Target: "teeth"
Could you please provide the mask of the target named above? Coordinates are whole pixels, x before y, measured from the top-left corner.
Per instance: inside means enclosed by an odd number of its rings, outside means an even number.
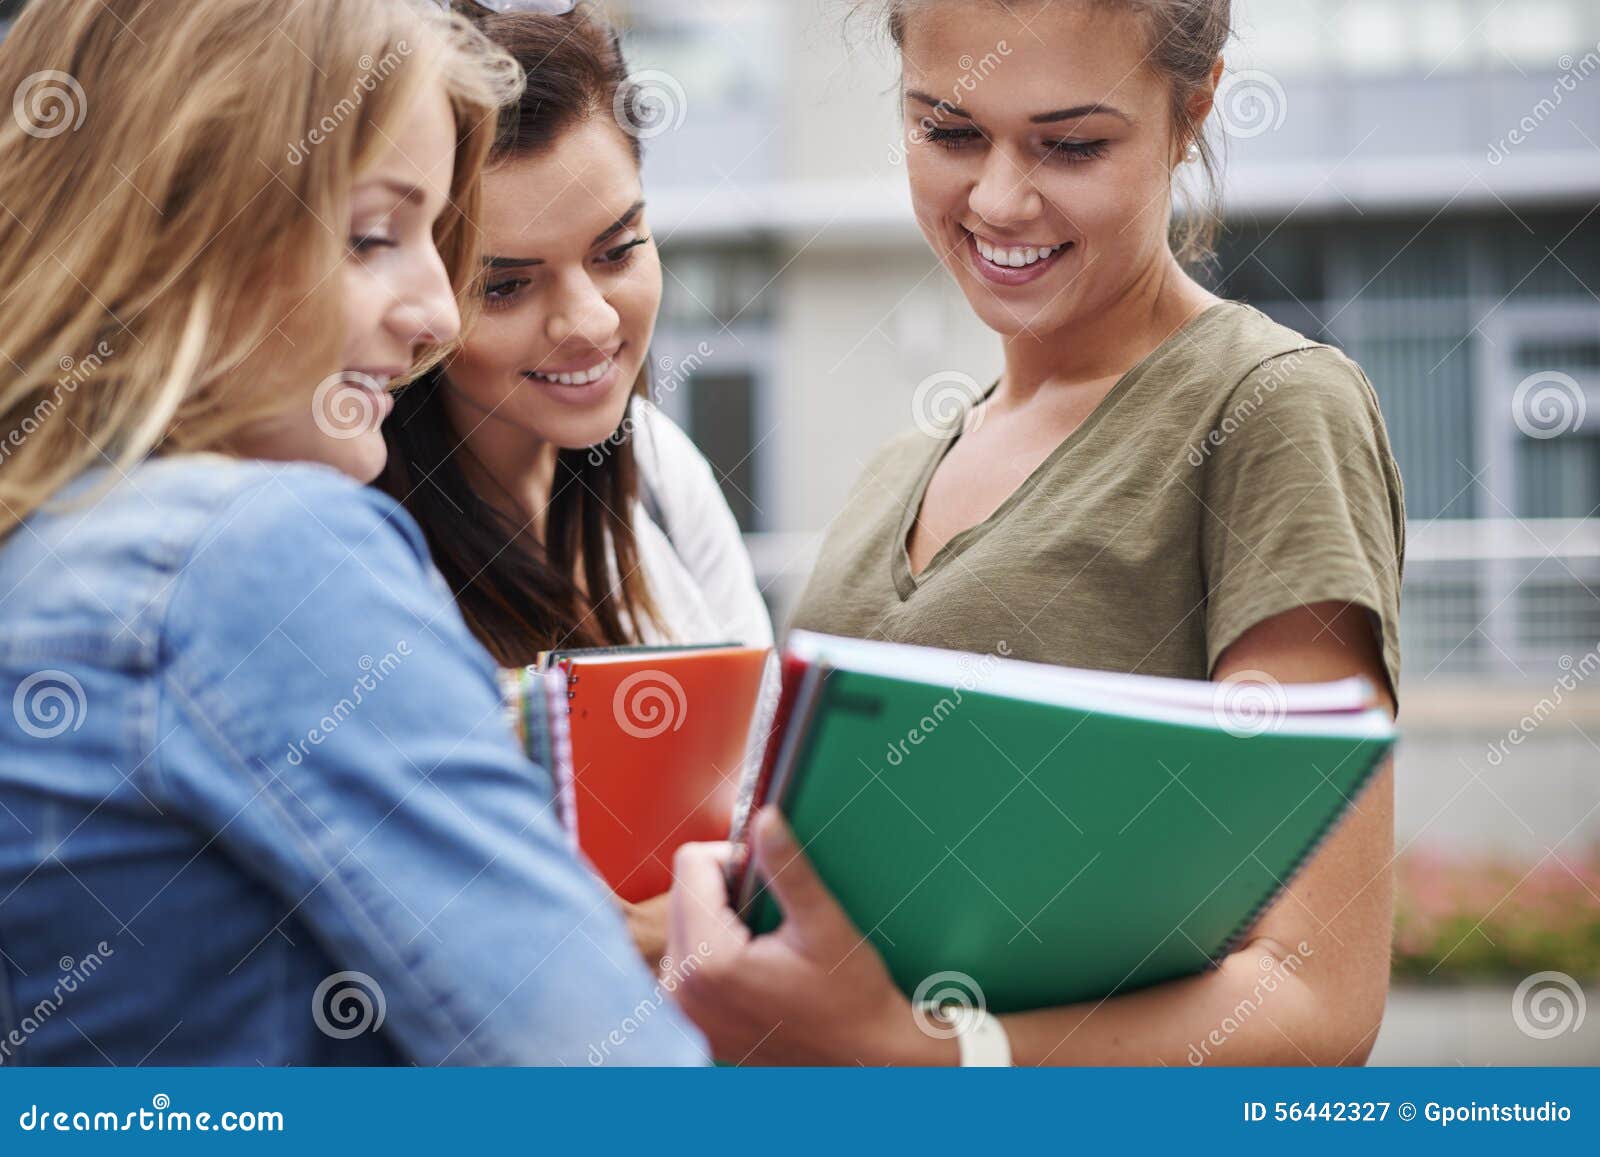
[[[612,364],[609,359],[587,370],[573,373],[550,374],[533,371],[532,376],[550,382],[567,386],[587,385],[602,379],[610,369]]]
[[[1048,258],[1065,246],[997,248],[981,238],[975,238],[978,250],[983,258],[991,263],[1001,267],[1020,268],[1026,267]]]

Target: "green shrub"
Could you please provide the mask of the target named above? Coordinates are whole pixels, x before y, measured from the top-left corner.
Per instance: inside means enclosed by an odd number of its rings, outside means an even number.
[[[1518,980],[1544,969],[1565,972],[1585,984],[1600,983],[1600,851],[1583,858],[1548,856],[1531,865],[1423,851],[1404,855],[1398,863],[1394,969],[1395,978],[1430,983]]]

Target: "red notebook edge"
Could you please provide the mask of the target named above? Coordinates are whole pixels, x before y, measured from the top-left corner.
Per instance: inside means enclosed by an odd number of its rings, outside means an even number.
[[[786,763],[792,762],[794,741],[800,723],[798,707],[814,665],[810,660],[786,651],[781,654],[781,688],[763,756],[760,771],[750,795],[749,803],[730,835],[731,851],[727,872],[728,892],[741,918],[746,916],[759,891],[756,884],[750,840],[750,828],[757,813],[773,800],[774,793],[782,790]]]

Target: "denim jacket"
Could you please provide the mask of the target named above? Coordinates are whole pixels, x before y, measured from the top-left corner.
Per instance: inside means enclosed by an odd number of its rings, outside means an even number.
[[[0,1064],[701,1064],[705,1044],[643,967],[608,893],[569,851],[553,811],[550,775],[521,756],[502,718],[492,661],[469,634],[411,519],[388,499],[320,466],[276,466],[199,456],[150,461],[125,478],[89,475],[0,542],[0,991]]]

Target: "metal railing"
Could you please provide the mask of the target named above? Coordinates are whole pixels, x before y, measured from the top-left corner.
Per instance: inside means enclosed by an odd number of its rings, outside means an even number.
[[[1401,626],[1406,681],[1465,677],[1545,681],[1600,645],[1600,520],[1437,520],[1410,527]],[[771,533],[746,536],[759,580],[780,625],[786,621],[813,565],[819,541],[813,533]]]

